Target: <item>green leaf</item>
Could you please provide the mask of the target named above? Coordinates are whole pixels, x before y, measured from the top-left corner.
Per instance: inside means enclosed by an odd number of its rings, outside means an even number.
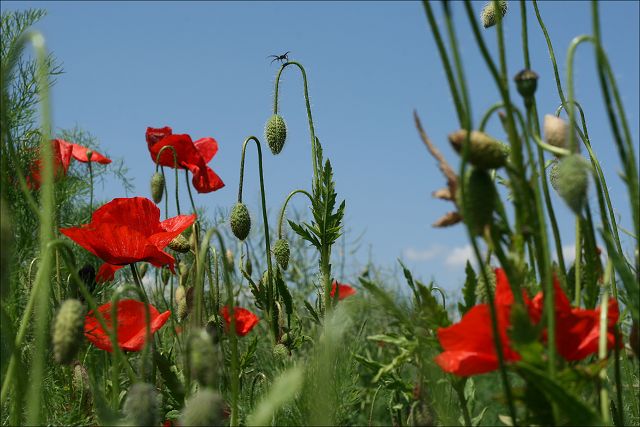
[[[317,324],[321,324],[321,322],[318,315],[316,311],[311,305],[308,301],[305,300],[304,303],[305,307],[310,314],[313,318]]]
[[[155,363],[165,383],[166,388],[173,399],[181,406],[184,402],[185,393],[183,384],[178,378],[174,371],[171,369],[172,365],[169,359],[158,351],[154,351],[153,355]]]
[[[474,306],[476,305],[476,290],[478,282],[477,276],[471,265],[469,261],[467,261],[465,270],[466,278],[464,286],[462,290],[463,298],[464,303],[458,303],[458,308],[461,315],[463,315]]]

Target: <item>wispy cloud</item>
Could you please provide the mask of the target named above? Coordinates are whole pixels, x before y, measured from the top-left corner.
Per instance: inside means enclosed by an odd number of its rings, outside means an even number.
[[[411,261],[415,261],[422,262],[431,260],[443,253],[445,248],[438,246],[432,246],[431,248],[425,249],[416,249],[412,247],[408,248],[403,251],[403,254],[405,258]]]
[[[473,254],[471,245],[464,245],[466,246],[452,248],[449,253],[445,259],[445,264],[450,267],[456,267],[465,266],[466,262],[472,260]]]
[[[575,259],[575,252],[576,248],[575,244],[571,244],[569,245],[563,245],[562,250],[563,257],[565,262],[565,265],[568,267],[570,263],[572,263]]]

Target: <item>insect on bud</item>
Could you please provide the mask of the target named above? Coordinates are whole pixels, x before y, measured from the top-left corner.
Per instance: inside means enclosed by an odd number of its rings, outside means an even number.
[[[516,74],[514,78],[518,92],[525,100],[531,98],[535,94],[537,87],[538,74],[533,71],[528,69],[525,69]]]
[[[57,363],[64,364],[70,363],[80,347],[83,341],[84,335],[85,311],[84,307],[81,302],[75,299],[68,299],[63,302],[57,314],[54,325],[53,338],[53,350],[54,358]]]
[[[189,252],[191,247],[189,241],[181,234],[177,236],[168,244],[168,247],[177,252],[184,253],[185,253]]]
[[[126,400],[123,409],[128,425],[137,426],[151,426],[160,424],[159,411],[157,397],[157,393],[153,385],[146,383],[136,383],[131,386],[128,392]]]
[[[217,392],[204,388],[187,400],[180,421],[180,425],[187,426],[211,426],[224,425],[224,412],[225,404],[223,399]]]
[[[280,153],[285,143],[287,131],[285,121],[280,115],[275,114],[270,117],[265,126],[265,137],[270,148],[273,154],[276,155]]]
[[[276,260],[279,266],[284,270],[286,270],[288,266],[290,255],[290,250],[288,241],[284,239],[279,239],[274,245],[273,252]]]
[[[190,348],[189,357],[190,368],[192,376],[204,387],[209,387],[214,388],[217,376],[216,367],[218,364],[218,355],[214,346],[212,338],[204,329],[199,329],[194,332],[189,341]]]
[[[493,1],[489,1],[484,7],[481,13],[481,20],[483,25],[485,29],[496,25],[499,19],[501,20],[506,14],[508,7],[507,0],[500,0],[498,3],[498,8],[497,12]],[[500,18],[497,18],[499,14]]]
[[[483,169],[490,169],[499,168],[505,165],[510,151],[508,146],[480,131],[472,131],[469,136],[469,162],[478,168]],[[452,146],[459,154],[463,154],[463,150],[467,137],[467,131],[462,129],[449,135],[448,138]]]
[[[543,129],[546,142],[551,145],[561,148],[566,148],[569,138],[569,124],[564,120],[556,116],[547,114],[544,118]]]
[[[580,215],[587,201],[590,166],[586,160],[580,154],[573,154],[563,158],[559,163],[557,174],[557,192],[564,200],[576,215]]]
[[[250,215],[248,209],[245,204],[239,202],[236,203],[231,212],[230,219],[231,228],[234,235],[240,240],[245,240],[249,233],[251,226],[251,220]]]
[[[472,170],[466,173],[465,179],[464,198],[458,188],[457,200],[464,222],[468,225],[472,233],[476,235],[482,234],[484,228],[492,222],[493,213],[496,196],[495,188],[492,180],[488,172],[482,169],[473,168]]]
[[[163,174],[159,173],[160,172],[155,172],[151,179],[151,194],[153,201],[158,205],[162,200],[163,193],[165,188],[165,180]]]

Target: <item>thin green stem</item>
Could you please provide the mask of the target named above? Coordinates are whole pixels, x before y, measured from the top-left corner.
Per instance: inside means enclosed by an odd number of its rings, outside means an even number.
[[[581,262],[582,248],[582,234],[581,219],[578,215],[575,218],[575,250],[574,271],[575,275],[574,277],[575,293],[574,298],[575,296],[574,304],[576,307],[580,307],[581,297],[581,285],[582,277],[581,279],[582,271],[581,267],[582,261]]]
[[[293,191],[288,195],[283,204],[280,212],[278,224],[278,239],[282,239],[282,227],[287,205],[291,198],[296,194],[300,193],[306,195],[313,204],[313,198],[311,194],[304,190],[299,189]]]
[[[160,158],[164,150],[168,149],[172,150],[174,163],[173,168],[175,171],[175,197],[176,201],[177,213],[179,216],[181,213],[179,199],[179,192],[178,171],[177,152],[175,148],[170,145],[166,145],[160,149],[156,157],[156,173],[160,163]],[[164,170],[162,170],[163,176],[164,178]],[[166,189],[166,182],[165,187]]]
[[[93,153],[90,149],[87,154],[88,161],[87,163],[89,172],[90,182],[90,202],[89,207],[90,205],[89,215],[90,217],[93,210],[93,204],[94,184],[94,180],[92,166],[91,158]]]
[[[467,402],[467,400],[464,394],[464,385],[467,379],[466,378],[463,380],[458,380],[454,383],[453,387],[459,400],[461,410],[463,415],[464,425],[466,427],[470,427],[473,425],[471,419]]]

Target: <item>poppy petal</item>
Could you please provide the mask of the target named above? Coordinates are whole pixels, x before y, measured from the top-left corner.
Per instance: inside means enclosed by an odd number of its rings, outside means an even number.
[[[237,335],[244,336],[248,334],[259,321],[258,317],[250,311],[241,307],[234,307],[235,327]],[[225,320],[226,329],[229,330],[231,322],[228,307],[224,306],[220,312]]]
[[[109,282],[114,280],[115,272],[124,267],[107,263],[103,263],[99,269],[96,275],[96,282],[99,283]]]
[[[218,151],[218,144],[216,140],[210,137],[206,137],[198,140],[194,142],[194,145],[200,154],[203,159],[205,163],[209,163]]]

